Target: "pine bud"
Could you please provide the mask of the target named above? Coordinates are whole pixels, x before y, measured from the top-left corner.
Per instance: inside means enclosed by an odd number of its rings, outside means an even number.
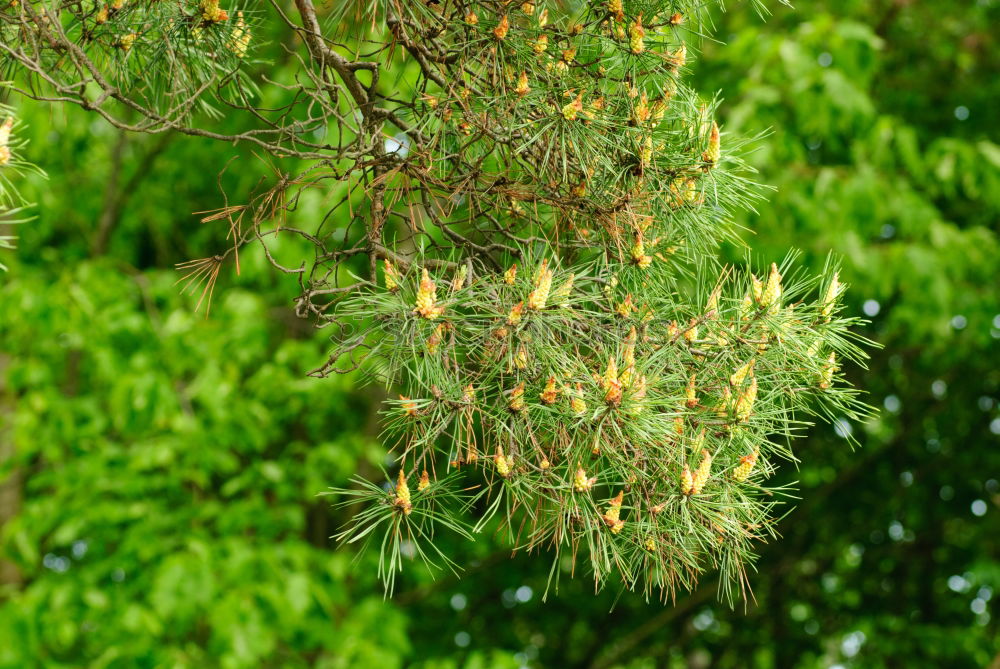
[[[510,325],[515,325],[521,321],[524,303],[520,302],[511,309],[507,318],[507,323]]]
[[[567,300],[572,290],[575,278],[575,274],[571,274],[569,277],[552,295],[554,301],[561,306],[566,306]]]
[[[585,470],[581,467],[579,467],[575,474],[573,486],[575,492],[588,492],[596,482],[596,477],[588,478]]]
[[[759,454],[759,450],[754,450],[754,452],[749,455],[743,456],[740,459],[739,464],[733,471],[732,475],[733,479],[739,482],[743,482],[746,481],[753,469]]]
[[[696,408],[698,401],[696,390],[696,374],[692,374],[689,379],[685,392],[686,404],[687,408]]]
[[[515,89],[515,93],[520,97],[527,95],[530,90],[528,82],[528,78],[526,72],[522,71],[519,77],[517,85]]]
[[[437,326],[432,334],[427,340],[426,344],[429,353],[436,354],[441,343],[448,328],[445,323],[442,323]]]
[[[680,477],[680,490],[683,495],[692,495],[694,483],[692,474],[687,464],[685,464]]]
[[[637,311],[637,307],[633,301],[631,294],[628,294],[623,302],[619,303],[615,308],[615,313],[622,318],[627,318]]]
[[[572,121],[576,119],[578,114],[583,110],[583,91],[581,91],[574,100],[563,106],[561,112],[563,117],[568,121]]]
[[[409,515],[412,510],[411,495],[404,471],[401,469],[398,476],[398,480],[395,497],[393,502],[394,506],[402,510],[404,515]]]
[[[547,405],[551,405],[554,404],[558,397],[559,389],[556,385],[556,376],[550,376],[543,390],[540,394],[540,398],[543,403]]]
[[[671,15],[668,21],[668,25],[675,27],[681,25],[684,21],[684,15],[678,12]]]
[[[517,369],[526,369],[528,362],[528,356],[527,351],[524,345],[520,344],[515,354],[514,362]]]
[[[244,15],[242,10],[237,12],[237,21],[228,44],[230,50],[239,58],[245,57],[252,36],[251,32],[244,19]]]
[[[649,267],[652,262],[653,258],[645,253],[645,250],[643,238],[641,234],[636,234],[634,244],[631,250],[631,257],[633,262],[639,267],[643,269]]]
[[[687,340],[689,344],[693,344],[699,337],[698,319],[691,319],[687,328],[684,333],[684,338]]]
[[[417,417],[417,410],[416,403],[412,402],[409,397],[403,395],[399,395],[399,399],[400,399],[402,403],[401,405],[405,412],[407,416],[412,417]]]
[[[413,313],[421,316],[429,320],[435,319],[444,312],[444,308],[436,305],[436,283],[432,281],[426,268],[424,268],[416,299],[416,304]]]
[[[605,390],[605,400],[609,405],[617,407],[621,402],[622,396],[622,384],[618,377],[617,365],[613,356],[610,356],[608,366],[602,381],[602,389]]]
[[[501,446],[497,446],[497,451],[494,460],[497,472],[502,478],[509,478],[513,468],[513,463],[512,459],[505,456],[503,448]]]
[[[521,11],[526,14],[530,16],[534,14],[536,7],[532,2],[524,2],[521,6]]]
[[[654,537],[647,537],[644,542],[644,547],[647,551],[652,552],[656,552],[656,543]]]
[[[782,277],[775,263],[772,263],[767,281],[763,289],[760,301],[763,306],[771,313],[780,306],[780,301],[782,293],[781,281]]]
[[[468,265],[462,264],[456,272],[451,285],[452,292],[456,292],[462,289],[466,286],[466,281],[468,273]]]
[[[650,119],[651,111],[649,106],[647,93],[643,91],[638,102],[633,110],[633,122],[637,125],[641,125],[646,123]]]
[[[548,8],[543,8],[539,13],[537,19],[538,29],[544,29],[548,22]]]
[[[821,371],[819,387],[824,390],[830,388],[832,384],[834,375],[837,369],[836,356],[834,352],[831,352],[827,360],[824,364]]]
[[[494,28],[493,33],[497,40],[501,41],[505,39],[508,33],[510,25],[509,20],[507,15],[504,15],[501,19],[498,25]]]
[[[473,25],[477,25],[479,21],[478,17],[475,13],[470,11],[465,16],[465,20],[468,24]]]
[[[571,408],[576,415],[583,415],[586,411],[586,404],[583,399],[583,395],[582,384],[578,383],[577,382],[575,391],[572,396],[570,402]]]
[[[706,449],[701,450],[702,459],[698,467],[693,476],[691,490],[692,495],[700,494],[710,477],[712,461],[712,456]]]
[[[642,23],[642,16],[640,13],[635,21],[629,27],[629,41],[630,51],[634,54],[642,54],[645,50],[644,40],[645,32]]]
[[[647,135],[644,139],[640,147],[638,155],[640,167],[646,168],[652,161],[653,154],[652,135]]]
[[[462,401],[468,404],[474,403],[475,399],[475,391],[474,386],[470,383],[464,387],[463,392]]]
[[[729,382],[734,388],[742,386],[745,380],[749,374],[752,374],[755,364],[757,358],[751,358],[749,361],[737,369],[730,377]]]
[[[720,135],[717,123],[713,121],[710,132],[708,148],[702,154],[702,160],[711,167],[718,163],[721,157],[720,144]]]
[[[199,6],[202,18],[205,22],[212,23],[222,22],[228,19],[228,14],[219,7],[219,0],[201,0]]]
[[[399,290],[399,283],[400,277],[398,271],[389,259],[387,257],[384,261],[384,274],[386,289],[390,292],[395,292]]]
[[[512,392],[509,401],[508,405],[510,409],[515,412],[520,412],[525,410],[526,406],[524,398],[525,386],[525,382],[522,381]]]
[[[686,65],[686,57],[687,53],[686,48],[686,44],[682,43],[681,47],[676,51],[669,55],[666,60],[671,67],[675,70]]]
[[[113,45],[127,52],[131,49],[138,37],[136,33],[129,33],[119,37]]]
[[[620,520],[620,513],[623,501],[623,491],[620,491],[616,497],[612,499],[606,513],[603,514],[602,518],[608,526],[613,534],[617,534],[624,528],[624,521]]]
[[[514,285],[515,283],[517,271],[517,264],[515,263],[503,274],[504,282],[508,285]]]
[[[533,49],[535,53],[539,55],[543,54],[546,50],[548,45],[548,37],[546,34],[542,34],[534,41],[533,45]],[[547,16],[547,9],[545,13]]]
[[[427,489],[430,485],[429,475],[427,471],[424,469],[418,483],[418,492],[421,492]]]
[[[740,392],[736,399],[734,410],[736,417],[742,422],[747,422],[752,414],[753,407],[757,394],[758,388],[757,379],[752,375],[750,384],[747,388]]]
[[[839,272],[835,272],[821,303],[822,315],[826,322],[830,321],[837,300],[844,286],[839,282]]]
[[[536,276],[535,281],[535,289],[528,295],[528,308],[534,310],[543,310],[546,306],[551,288],[553,277],[552,271],[547,268],[546,263],[543,263],[542,267]]]
[[[729,411],[732,401],[732,394],[729,386],[724,386],[722,394],[719,404],[715,408],[716,414],[720,417],[724,417],[728,416]]]

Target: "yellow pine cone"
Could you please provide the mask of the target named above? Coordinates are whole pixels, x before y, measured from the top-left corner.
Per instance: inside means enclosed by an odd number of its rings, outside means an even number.
[[[572,291],[575,278],[575,274],[571,274],[568,278],[551,296],[555,302],[561,306],[565,306],[567,298],[568,298]]]
[[[429,320],[437,319],[444,311],[444,307],[436,306],[436,283],[432,281],[426,268],[422,270],[422,278],[418,290],[415,307],[413,313],[421,316]]]
[[[759,450],[754,450],[754,452],[749,455],[743,456],[740,459],[739,464],[733,471],[732,475],[733,479],[739,482],[743,482],[746,481],[753,469],[759,455]]]
[[[512,392],[508,403],[510,410],[517,412],[525,410],[526,406],[524,398],[525,386],[525,382],[522,381]]]
[[[556,385],[556,376],[550,376],[543,390],[540,394],[540,398],[543,403],[547,405],[551,405],[554,404],[558,397],[559,389]]]
[[[523,344],[520,344],[516,352],[514,360],[515,366],[519,369],[526,369],[528,362],[528,356],[527,351]]]
[[[409,397],[403,395],[399,395],[399,399],[401,400],[401,405],[405,412],[407,416],[414,417],[418,416],[416,405]]]
[[[399,284],[400,276],[398,271],[390,260],[387,257],[384,261],[384,273],[386,289],[390,292],[396,292],[399,288]]]
[[[758,388],[757,379],[752,375],[750,385],[737,396],[734,407],[734,411],[737,418],[742,422],[748,421],[752,414],[753,407],[757,394]]]
[[[612,499],[606,512],[601,516],[610,529],[612,533],[617,534],[624,528],[624,521],[620,520],[620,513],[623,500],[623,491],[620,491],[616,497]]]
[[[521,11],[530,16],[534,14],[536,7],[532,2],[524,2],[521,6]]]
[[[632,298],[631,294],[628,294],[623,302],[618,304],[615,308],[615,313],[623,318],[628,318],[633,313],[638,310]]]
[[[568,121],[572,121],[576,119],[578,114],[583,110],[583,91],[581,91],[574,100],[562,107],[561,112],[563,117]]]
[[[692,478],[691,494],[693,495],[701,493],[710,477],[712,461],[712,457],[708,450],[701,450],[702,459]]]
[[[411,495],[404,471],[401,469],[398,476],[398,480],[395,497],[393,503],[394,506],[402,510],[404,515],[409,515],[412,510]]]
[[[680,479],[680,490],[683,495],[688,495],[692,494],[694,483],[692,474],[687,464],[685,464],[682,471]]]
[[[767,308],[772,312],[779,306],[782,293],[781,281],[782,277],[775,263],[772,263],[767,281],[763,289],[760,301],[762,305]]]
[[[692,374],[689,379],[688,383],[685,390],[685,397],[686,401],[685,403],[688,408],[695,408],[698,403],[698,399],[696,389],[696,374]]]
[[[687,328],[684,333],[684,337],[690,344],[698,340],[699,334],[698,319],[691,319]]]
[[[837,369],[836,356],[834,352],[831,352],[821,371],[819,387],[825,390],[830,388],[832,384],[834,375]]]
[[[582,388],[582,384],[577,383],[575,392],[572,396],[570,402],[571,408],[575,414],[580,415],[584,414],[586,411],[586,404],[582,397],[583,393]]]
[[[727,417],[732,401],[732,394],[728,385],[723,388],[722,396],[719,403],[715,409],[716,414],[721,417]]]
[[[224,21],[228,19],[228,13],[219,7],[219,0],[201,0],[199,7],[203,20],[210,23],[215,23]]]
[[[645,539],[644,546],[645,549],[650,552],[656,552],[656,543],[654,537],[649,537]]]
[[[538,27],[541,29],[547,25],[548,21],[548,8],[543,8],[539,13],[537,19]]]
[[[471,11],[465,15],[465,20],[468,24],[473,25],[478,25],[478,17],[475,13]]]
[[[686,57],[687,53],[686,48],[686,44],[682,43],[681,47],[667,57],[668,64],[674,69],[682,67],[686,64]]]
[[[551,289],[553,274],[551,270],[545,268],[536,279],[535,289],[528,295],[528,308],[534,310],[540,310],[545,309]]]
[[[515,262],[509,269],[505,271],[503,275],[504,281],[507,285],[514,285],[516,279],[517,271],[517,265]]]
[[[839,272],[835,272],[826,292],[821,302],[821,312],[824,320],[828,322],[831,318],[837,300],[844,286],[839,282]]]
[[[510,25],[508,16],[504,14],[499,23],[493,31],[494,36],[499,40],[504,40],[508,33]]]
[[[503,448],[498,445],[496,454],[494,457],[494,462],[499,475],[504,478],[508,478],[513,470],[513,463],[512,459],[505,456]]]
[[[644,244],[643,238],[641,234],[637,234],[635,237],[635,242],[631,250],[631,257],[633,262],[639,267],[643,269],[649,267],[653,260],[652,256],[646,254]]]
[[[452,292],[456,292],[462,289],[466,286],[466,281],[468,273],[468,265],[462,264],[456,272],[451,285]]]
[[[630,51],[634,54],[642,54],[645,50],[644,40],[645,32],[642,23],[641,13],[629,27],[629,43]]]
[[[752,374],[756,362],[756,358],[751,358],[750,360],[735,371],[730,377],[729,382],[734,388],[742,386],[748,375]]]
[[[523,312],[524,302],[523,304],[523,300],[513,307],[509,313],[507,319],[507,323],[510,325],[515,325],[521,321]]]
[[[643,91],[638,102],[633,111],[633,120],[637,126],[645,123],[650,119],[651,111],[649,106],[647,93]]]
[[[710,166],[713,166],[719,162],[721,156],[720,143],[720,135],[717,123],[713,121],[710,131],[708,148],[702,153],[702,160]]]
[[[575,492],[588,492],[596,482],[596,477],[588,478],[585,470],[581,467],[579,467],[575,474],[573,486]]]
[[[548,43],[548,35],[542,34],[537,38],[533,44],[533,50],[536,54],[540,55],[544,53],[547,49]],[[546,15],[547,17],[547,10]]]
[[[520,97],[524,97],[530,90],[528,79],[526,72],[522,71],[518,79],[517,85],[515,89],[515,93]]]
[[[419,480],[417,490],[421,492],[427,489],[430,485],[429,475],[427,471],[424,469]]]

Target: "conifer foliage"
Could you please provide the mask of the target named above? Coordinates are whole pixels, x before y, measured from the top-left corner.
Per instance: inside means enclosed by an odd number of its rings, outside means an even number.
[[[762,196],[740,156],[748,140],[730,136],[714,119],[718,100],[702,100],[687,79],[687,67],[710,28],[702,3],[679,0],[603,0],[516,2],[500,0],[360,0],[316,8],[310,0],[245,7],[207,0],[22,1],[0,8],[0,62],[13,71],[13,89],[28,97],[83,106],[128,132],[171,131],[263,149],[280,168],[274,181],[258,192],[233,195],[208,220],[227,220],[232,238],[219,255],[185,264],[186,280],[209,297],[220,268],[248,244],[261,243],[274,266],[299,280],[298,312],[334,332],[335,349],[316,376],[356,370],[386,387],[385,437],[398,463],[384,486],[360,479],[352,489],[334,491],[338,504],[360,509],[337,538],[379,546],[388,588],[409,555],[458,567],[434,542],[440,529],[469,537],[500,526],[515,548],[551,552],[555,580],[565,555],[600,586],[612,582],[661,596],[692,587],[702,572],[717,568],[731,597],[744,586],[755,543],[774,537],[774,515],[785,491],[768,488],[767,479],[779,460],[793,460],[788,441],[811,417],[856,416],[866,410],[840,376],[842,362],[864,358],[837,303],[843,288],[833,265],[822,277],[801,276],[792,256],[756,269],[723,267],[714,259],[718,243],[737,238],[729,214]],[[254,34],[297,35],[299,73],[260,92]],[[269,249],[278,235],[306,241],[312,250],[297,267],[279,263]],[[297,203],[319,191],[327,212],[318,222],[297,215]],[[228,131],[207,122],[225,115]]]

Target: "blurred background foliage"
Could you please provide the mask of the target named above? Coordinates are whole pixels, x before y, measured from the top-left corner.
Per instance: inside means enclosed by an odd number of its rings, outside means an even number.
[[[996,123],[1000,92],[1000,2],[802,1],[762,21],[743,4],[716,13],[718,42],[703,43],[693,77],[707,96],[722,90],[724,133],[770,132],[750,157],[762,181],[777,188],[760,211],[741,220],[755,259],[779,260],[791,246],[816,270],[831,249],[843,258],[849,308],[872,319],[864,334],[882,343],[868,368],[849,371],[882,412],[868,424],[819,425],[795,445],[802,462],[778,475],[799,485],[803,501],[781,523],[782,541],[762,547],[752,602],[733,611],[717,603],[712,582],[666,606],[609,591],[595,597],[586,578],[561,578],[560,590],[541,603],[549,568],[545,556],[513,556],[489,535],[472,545],[443,545],[467,570],[461,579],[414,570],[403,575],[396,598],[383,600],[371,558],[332,546],[328,537],[342,520],[315,494],[357,473],[376,478],[386,456],[378,438],[377,394],[344,377],[317,381],[304,375],[323,360],[328,342],[290,310],[296,288],[252,252],[241,256],[241,275],[222,277],[209,319],[193,312],[197,297],[179,295],[172,263],[215,253],[227,230],[191,214],[220,207],[220,191],[245,192],[271,169],[248,150],[182,138],[123,136],[81,112],[18,103],[32,135],[26,155],[50,174],[25,185],[38,208],[0,287],[0,667],[797,667],[999,667],[1000,532],[1000,159]],[[270,62],[254,66],[279,80],[294,68],[274,35]],[[321,215],[319,198],[303,202],[298,215]],[[746,253],[735,245],[723,251],[735,263]],[[844,438],[850,432],[862,443],[853,453]]]

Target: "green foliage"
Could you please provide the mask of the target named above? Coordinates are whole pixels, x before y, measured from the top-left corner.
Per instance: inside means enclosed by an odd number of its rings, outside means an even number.
[[[778,7],[765,24],[738,7],[712,18],[722,45],[705,42],[690,79],[705,93],[724,92],[717,110],[724,138],[772,130],[746,158],[776,190],[753,216],[733,212],[758,258],[783,258],[790,245],[804,249],[796,264],[821,273],[831,248],[842,258],[846,314],[880,309],[859,332],[885,344],[862,369],[843,370],[884,411],[866,422],[835,423],[862,443],[854,452],[833,429],[819,425],[796,443],[797,466],[778,466],[768,485],[797,484],[804,501],[774,525],[782,538],[763,547],[753,575],[754,600],[733,610],[717,603],[714,576],[667,608],[609,588],[596,596],[588,579],[569,579],[570,560],[555,564],[561,590],[540,604],[552,566],[485,531],[472,543],[443,531],[434,544],[464,568],[461,580],[408,567],[398,578],[394,600],[384,601],[376,584],[377,552],[334,551],[327,537],[358,508],[331,511],[314,493],[356,475],[379,484],[388,479],[369,398],[341,381],[301,378],[325,356],[328,329],[311,336],[285,310],[295,288],[265,279],[270,264],[260,253],[241,254],[241,275],[222,274],[211,319],[205,321],[157,267],[212,253],[227,221],[201,226],[190,213],[217,208],[218,190],[246,192],[266,173],[246,150],[189,139],[127,136],[115,177],[118,133],[78,112],[19,102],[20,137],[32,139],[24,155],[53,175],[49,185],[28,174],[18,185],[38,206],[39,219],[27,226],[0,295],[0,351],[15,357],[4,369],[2,445],[13,445],[16,464],[4,464],[3,484],[23,480],[23,508],[2,529],[0,568],[16,560],[25,579],[5,582],[0,597],[0,667],[156,666],[685,667],[797,667],[989,666],[996,656],[998,571],[997,402],[997,172],[990,106],[996,98],[996,4],[860,2],[798,3],[794,12]],[[268,75],[288,84],[297,65],[267,22],[258,27]],[[128,188],[101,261],[87,262],[106,204]],[[298,200],[301,217],[322,219],[325,193],[313,188]],[[271,250],[288,266],[297,266],[303,248],[284,235]],[[215,126],[229,133],[239,128],[239,115],[230,113]],[[265,87],[265,104],[279,106],[285,93]],[[196,391],[198,413],[187,413],[180,398]],[[747,250],[734,243],[727,260],[742,264]],[[74,540],[87,540],[87,553],[74,559]],[[243,156],[217,181],[215,174],[236,155]],[[350,222],[332,222],[342,235]]]

